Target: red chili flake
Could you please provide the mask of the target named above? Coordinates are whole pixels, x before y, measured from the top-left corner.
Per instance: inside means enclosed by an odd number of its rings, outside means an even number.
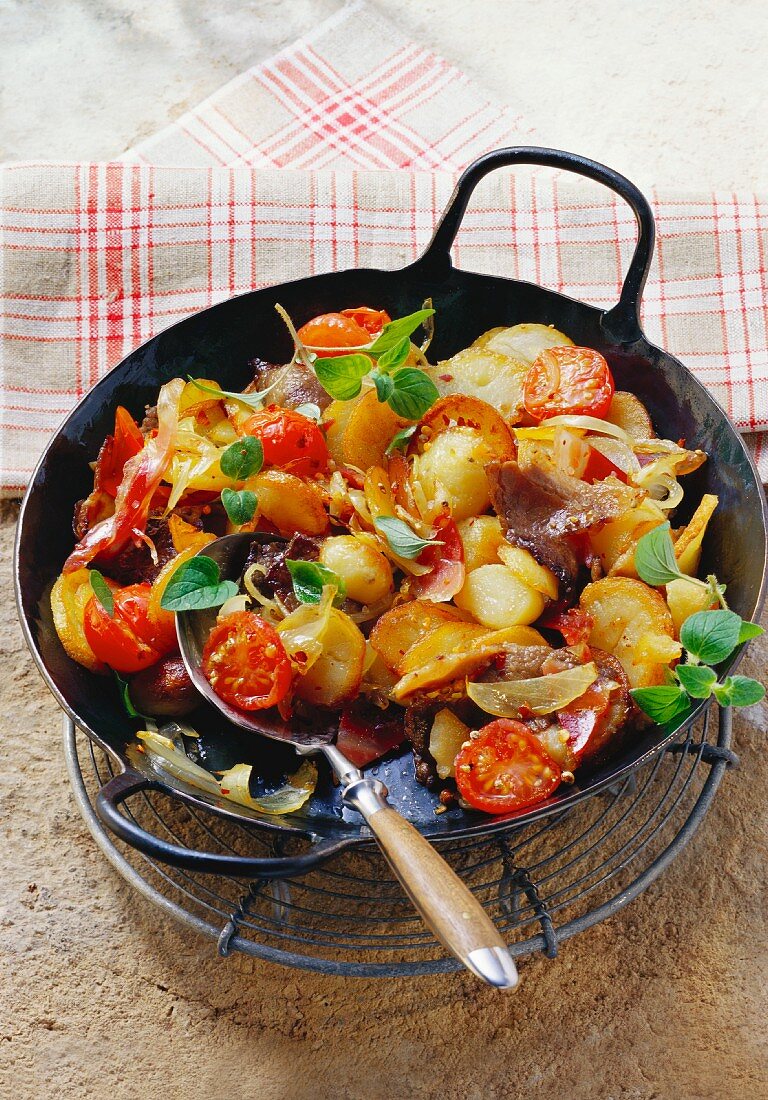
[[[231,793],[229,789],[220,788],[221,790],[222,795],[228,795]]]
[[[442,381],[448,383],[453,381],[453,375],[449,374],[441,374],[437,377]]]

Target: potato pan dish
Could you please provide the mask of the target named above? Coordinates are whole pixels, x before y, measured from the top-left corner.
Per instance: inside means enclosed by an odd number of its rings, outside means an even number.
[[[194,371],[165,383],[141,426],[121,407],[95,462],[93,492],[75,508],[77,540],[50,595],[55,626],[67,654],[96,675],[114,674],[128,710],[148,718],[142,745],[192,783],[268,812],[297,810],[313,792],[314,765],[304,764],[271,803],[253,798],[250,770],[241,765],[219,778],[192,763],[158,724],[188,715],[199,703],[177,651],[174,610],[221,606],[204,653],[204,672],[222,700],[244,710],[276,708],[285,720],[329,711],[337,716],[341,750],[361,767],[409,741],[417,779],[437,794],[440,802],[503,815],[544,801],[585,762],[599,759],[647,724],[644,690],[665,687],[682,655],[681,630],[689,617],[718,605],[722,586],[697,580],[705,528],[719,501],[712,493],[700,496],[686,525],[669,525],[684,497],[684,478],[707,461],[703,452],[657,436],[646,408],[632,393],[617,390],[606,359],[552,327],[534,323],[492,328],[449,359],[434,363],[428,355],[435,314],[427,302],[422,310],[395,320],[371,306],[320,315],[296,330],[286,314],[296,353],[288,365],[252,361],[253,380],[244,392],[229,392]],[[238,584],[221,580],[213,562],[195,555],[218,535],[251,529],[275,535],[255,545]],[[666,583],[645,583],[636,549],[650,532],[668,538],[673,559]]]

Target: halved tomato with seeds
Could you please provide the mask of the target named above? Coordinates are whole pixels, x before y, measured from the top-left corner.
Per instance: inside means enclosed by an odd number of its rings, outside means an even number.
[[[207,639],[202,656],[202,670],[216,694],[231,706],[248,711],[265,709],[281,702],[289,692],[292,676],[291,665],[280,637],[274,627],[253,612],[243,611],[225,616],[213,629]]]
[[[526,726],[512,719],[498,719],[483,727],[478,734],[465,744],[457,755],[455,769],[457,786],[463,799],[475,809],[494,814],[506,814],[535,804],[547,798],[561,783],[561,769]]]
[[[587,415],[602,419],[609,409],[615,388],[611,371],[604,357],[597,351],[589,348],[570,346],[546,348],[530,367],[524,383],[524,402],[526,411],[537,422],[559,415]]]

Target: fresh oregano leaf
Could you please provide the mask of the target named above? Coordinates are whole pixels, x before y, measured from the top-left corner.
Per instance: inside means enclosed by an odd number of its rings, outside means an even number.
[[[411,343],[410,338],[406,336],[399,342],[378,357],[378,366],[381,371],[391,371],[402,365],[409,355]]]
[[[220,464],[222,473],[227,477],[237,481],[242,481],[257,474],[262,468],[264,458],[262,441],[255,437],[246,435],[225,449],[221,457]]]
[[[209,608],[219,606],[232,596],[237,595],[239,586],[232,580],[221,580],[219,566],[214,560],[204,555],[199,555],[182,563],[170,578],[161,598],[161,607],[174,612]]]
[[[395,388],[387,400],[389,405],[398,415],[411,420],[419,420],[440,396],[434,382],[422,371],[415,368],[401,368],[391,376]]]
[[[399,430],[393,437],[385,451],[385,455],[389,456],[398,450],[405,450],[409,441],[416,431],[418,426],[414,424]]]
[[[261,409],[264,397],[283,379],[281,373],[271,385],[264,390],[245,393],[225,390],[210,386],[200,380],[188,375],[188,380],[199,389],[204,392],[222,399],[234,400],[257,410]]]
[[[368,355],[356,354],[316,359],[313,368],[320,384],[336,400],[350,400],[360,393],[363,377],[371,370],[372,362]]]
[[[342,578],[332,570],[317,562],[298,560],[286,559],[286,565],[291,576],[294,593],[300,602],[314,604],[319,603],[322,597],[322,590],[325,585],[333,585],[337,591],[334,602],[342,602],[346,594],[346,587]]]
[[[741,644],[763,634],[764,632],[763,628],[757,624],[742,620],[739,632],[738,643]]]
[[[107,614],[110,618],[114,618],[114,599],[112,591],[102,574],[95,568],[89,569],[89,580],[91,588],[97,600]]]
[[[230,521],[237,526],[247,523],[252,519],[256,511],[257,497],[254,492],[247,490],[234,490],[230,488],[224,488],[221,493],[221,500]]]
[[[679,664],[675,671],[675,675],[690,697],[701,699],[709,698],[712,693],[713,685],[717,682],[717,677],[713,670],[705,665]]]
[[[725,610],[708,610],[694,613],[685,620],[680,630],[680,640],[688,653],[704,664],[715,665],[728,658],[739,643],[742,621],[736,613]]]
[[[393,553],[402,558],[411,560],[417,558],[426,547],[440,543],[420,538],[404,521],[394,517],[381,516],[374,520],[374,526],[386,539],[389,546]]]
[[[434,309],[429,308],[420,310],[401,318],[389,322],[383,327],[382,331],[372,345],[366,350],[375,357],[379,357],[397,346],[406,338],[410,338],[417,328],[429,317],[435,313]]]
[[[660,685],[652,687],[633,689],[630,693],[636,703],[647,716],[660,725],[665,725],[673,722],[687,712],[689,708],[688,696],[682,687],[674,685]]]
[[[752,705],[762,700],[765,695],[765,687],[754,679],[738,675],[731,677],[727,677],[724,681],[713,688],[713,692],[720,706],[732,706],[739,707]]]
[[[391,376],[382,373],[375,371],[370,375],[375,385],[378,399],[381,403],[385,403],[392,395],[395,389],[395,384]]]
[[[140,718],[144,716],[137,711],[132,702],[130,696],[128,682],[115,670],[114,674],[119,690],[122,703],[127,714],[133,718]]]
[[[658,587],[679,578],[681,574],[677,565],[670,533],[670,523],[666,522],[648,532],[639,539],[635,551],[635,567],[640,578],[651,586]]]

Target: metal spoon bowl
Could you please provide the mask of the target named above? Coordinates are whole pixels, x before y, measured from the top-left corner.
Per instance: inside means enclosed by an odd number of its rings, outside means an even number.
[[[292,745],[301,756],[321,752],[329,762],[340,783],[343,802],[363,816],[392,869],[427,926],[468,969],[494,987],[513,990],[519,981],[516,967],[496,927],[473,894],[420,832],[388,803],[386,787],[377,780],[367,777],[344,757],[334,743],[338,731],[336,723],[282,720],[275,710],[245,712],[229,705],[216,694],[202,671],[202,655],[206,640],[217,619],[217,608],[177,612],[177,631],[182,657],[196,689],[233,724],[250,732]],[[277,536],[256,532],[227,535],[208,544],[200,553],[217,562],[222,579],[239,580],[252,544],[280,541]]]

